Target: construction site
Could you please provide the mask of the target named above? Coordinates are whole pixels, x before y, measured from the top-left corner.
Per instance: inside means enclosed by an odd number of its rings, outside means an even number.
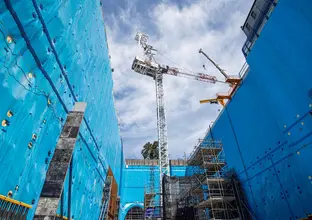
[[[182,219],[186,220],[196,219],[200,220],[205,219],[252,219],[244,194],[234,173],[227,169],[227,167],[221,141],[209,140],[199,140],[195,149],[187,160],[175,161],[170,162],[174,166],[182,166],[185,171],[185,176],[162,176],[162,193],[154,187],[155,179],[152,178],[155,174],[154,168],[150,168],[149,174],[150,178],[144,192],[144,212],[140,212],[137,208],[129,213],[127,219],[140,219],[140,217],[144,213],[147,219],[157,219],[162,217],[162,219]]]
[[[243,199],[242,189],[238,185],[235,178],[235,174],[231,174],[227,167],[222,146],[222,142],[213,140],[199,140],[199,143],[187,161],[186,174],[184,177],[172,177],[164,176],[163,183],[164,188],[163,193],[164,197],[163,208],[165,219],[196,219],[200,220],[205,219],[252,219],[248,210],[248,205]]]
[[[203,4],[213,7],[213,0],[191,3],[141,2],[134,13],[127,2],[125,12],[119,12],[122,2],[73,0],[4,0],[0,3],[1,59],[0,63],[1,123],[0,162],[0,220],[23,219],[50,220],[54,219],[73,220],[284,220],[312,220],[312,173],[310,160],[312,153],[312,76],[310,68],[312,60],[312,0],[254,0],[244,15],[244,22],[230,26],[231,33],[238,29],[244,38],[240,53],[244,58],[244,63],[237,72],[226,71],[219,62],[225,54],[211,57],[213,43],[186,52],[194,59],[198,59],[193,53],[204,60],[203,71],[191,71],[178,65],[173,66],[158,58],[166,45],[155,43],[155,39],[166,39],[162,35],[125,17],[129,13],[137,14],[146,22],[154,16],[152,9],[170,9],[170,15],[185,12],[187,7],[200,9]],[[177,113],[189,111],[193,106],[186,105],[176,111],[180,121],[187,121],[183,126],[167,118],[166,106],[182,97],[177,88],[165,89],[167,77],[175,79],[185,78],[183,89],[186,95],[191,88],[185,82],[196,82],[206,88],[217,85],[223,85],[211,90],[198,91],[208,98],[196,97],[196,103],[203,108],[217,107],[217,116],[212,122],[208,120],[210,112],[194,118]],[[115,100],[122,101],[124,97],[143,96],[137,88],[142,85],[150,93],[147,81],[154,83],[152,100],[156,121],[152,136],[147,126],[142,128],[144,132],[129,133],[140,125],[119,119],[118,106],[126,106],[119,115],[131,110],[132,101],[117,106]],[[121,50],[116,45],[116,30],[126,31],[119,36],[122,43],[128,36],[129,26],[118,26],[117,18],[145,31],[135,30],[135,36],[131,36],[131,43]],[[219,5],[217,16],[231,14],[238,15],[238,8],[246,6],[242,3],[231,1]],[[134,108],[134,112],[127,114],[126,120],[150,113],[150,109],[145,107],[144,111]],[[126,63],[128,69],[124,81],[113,80],[114,74],[124,74],[120,67]],[[134,140],[155,137],[157,141],[144,145],[142,150]],[[178,23],[183,26],[200,14],[192,12],[192,16],[180,18]],[[110,54],[119,54],[123,60],[113,68]],[[114,93],[116,87],[130,84],[125,94]],[[195,124],[206,125],[204,134],[198,137]],[[234,50],[232,46],[240,42],[234,40],[223,45],[225,51]],[[213,34],[220,33],[219,39],[224,35],[222,27],[217,21]],[[168,101],[166,95],[174,90],[180,96]],[[173,25],[168,35],[175,35],[179,28]],[[118,8],[119,16],[109,14],[113,10],[112,5]],[[237,9],[236,13],[227,13],[226,7]],[[163,13],[155,13],[164,16],[169,24],[172,18]],[[141,98],[138,104],[143,107],[147,98]],[[193,134],[181,135],[189,127]],[[132,156],[139,150],[144,158]],[[114,23],[106,33],[106,27],[109,22]],[[133,58],[130,49],[139,51]],[[180,157],[175,156],[172,149],[179,151]],[[142,120],[148,125],[152,118]],[[149,15],[143,14],[150,5]],[[111,33],[112,42],[110,47],[108,39]],[[225,87],[229,92],[218,91]],[[148,32],[154,34],[151,39]],[[180,142],[170,142],[174,139]]]

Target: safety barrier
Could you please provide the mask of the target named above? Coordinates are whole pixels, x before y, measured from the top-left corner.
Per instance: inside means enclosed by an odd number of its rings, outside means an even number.
[[[21,202],[5,196],[1,195],[0,196],[0,220],[5,219],[17,219],[22,220],[26,219],[29,209],[33,208],[32,207],[31,205]]]

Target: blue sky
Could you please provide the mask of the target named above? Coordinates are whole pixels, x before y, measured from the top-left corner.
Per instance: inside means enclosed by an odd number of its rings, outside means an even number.
[[[153,79],[137,74],[131,70],[131,65],[135,56],[141,56],[142,51],[134,40],[136,32],[141,31],[149,35],[149,42],[159,51],[156,57],[157,62],[195,72],[204,72],[208,74],[217,76],[218,80],[223,80],[222,76],[198,51],[201,47],[207,53],[231,75],[237,75],[245,61],[241,51],[245,37],[240,27],[244,22],[252,4],[251,0],[202,0],[190,1],[186,0],[180,1],[132,0],[104,0],[105,18],[110,54],[112,58],[112,66],[115,70],[113,74],[115,102],[119,119],[121,134],[123,138],[126,158],[140,158],[142,146],[147,142],[157,140],[155,89]],[[168,76],[164,78],[166,108],[168,128],[168,138],[170,158],[181,158],[192,151],[199,138],[203,138],[208,127],[216,118],[221,107],[208,104],[202,105],[198,104],[200,99],[213,98],[217,92],[227,92],[229,88],[222,84],[209,84],[182,78]],[[205,63],[206,71],[201,67]]]

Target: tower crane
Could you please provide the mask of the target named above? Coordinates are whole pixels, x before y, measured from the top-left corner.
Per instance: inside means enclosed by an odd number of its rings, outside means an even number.
[[[165,65],[161,65],[157,63],[154,57],[156,50],[152,46],[147,44],[148,36],[143,33],[139,32],[135,35],[135,39],[138,43],[143,49],[145,57],[145,60],[135,56],[132,66],[132,70],[140,74],[148,76],[155,80],[156,88],[157,117],[158,141],[159,147],[159,151],[160,187],[160,191],[162,194],[162,178],[164,174],[170,176],[169,158],[168,151],[167,124],[166,121],[165,106],[164,95],[163,76],[168,75],[184,77],[204,82],[211,83],[215,83],[218,81],[216,77],[212,76],[202,73],[194,73],[182,71],[181,69]]]

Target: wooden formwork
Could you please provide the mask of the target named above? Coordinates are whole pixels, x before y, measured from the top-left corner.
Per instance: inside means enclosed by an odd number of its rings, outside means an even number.
[[[110,167],[108,170],[108,177],[111,177],[112,179],[111,186],[111,190],[109,202],[108,212],[107,219],[110,220],[115,220],[115,217],[118,216],[118,201],[118,185],[115,179],[112,171]]]

